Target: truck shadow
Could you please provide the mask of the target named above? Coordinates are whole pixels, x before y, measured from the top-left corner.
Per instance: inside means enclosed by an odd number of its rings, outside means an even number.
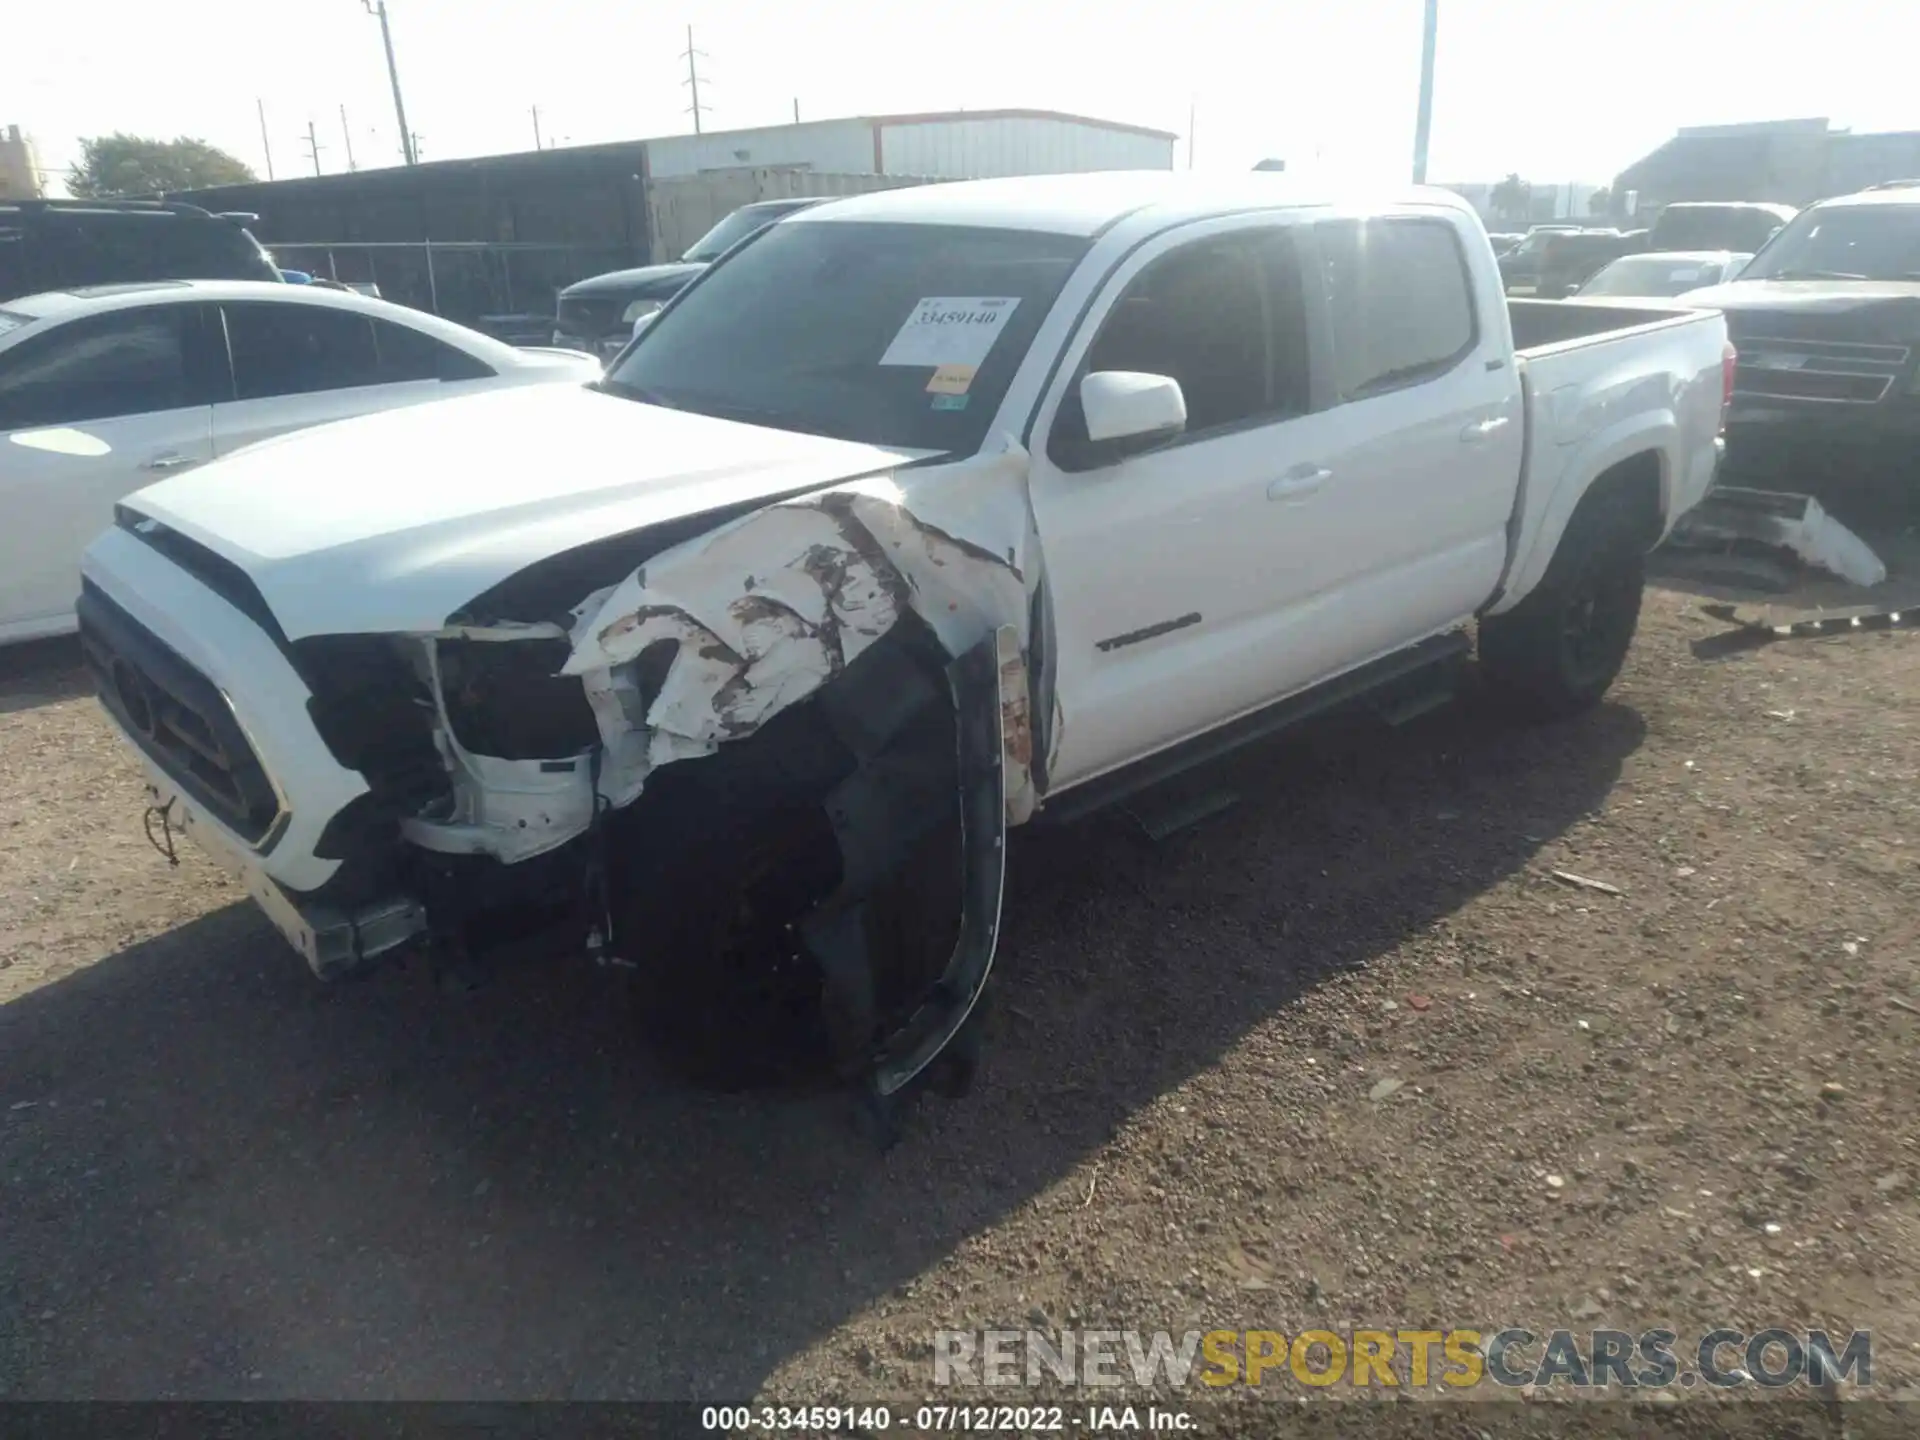
[[[66,636],[0,647],[0,715],[29,710],[91,693],[92,685],[84,668],[78,639]]]
[[[1248,755],[1218,775],[1242,797],[1233,811],[1154,846],[1120,818],[1028,838],[1017,845],[982,1078],[965,1102],[923,1101],[898,1148],[880,1156],[852,1123],[845,1097],[711,1097],[668,1082],[633,1044],[604,977],[577,965],[527,968],[470,997],[447,999],[411,970],[319,990],[248,908],[233,906],[108,958],[0,1008],[0,1174],[9,1239],[0,1252],[0,1305],[27,1323],[0,1329],[0,1395],[556,1398],[746,1398],[775,1367],[857,1313],[885,1303],[934,1325],[1020,1319],[949,1314],[910,1287],[966,1241],[1058,1183],[1144,1105],[1212,1064],[1263,1021],[1332,974],[1366,964],[1500,880],[1602,800],[1644,732],[1638,715],[1616,705],[1564,726],[1515,732],[1468,704],[1392,734],[1333,730]],[[850,1391],[921,1388],[929,1371],[921,1354],[884,1354],[844,1378]]]

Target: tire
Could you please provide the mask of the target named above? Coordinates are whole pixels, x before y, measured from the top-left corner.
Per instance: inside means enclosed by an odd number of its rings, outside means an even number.
[[[1546,720],[1569,717],[1594,707],[1606,693],[1623,665],[1637,627],[1645,579],[1645,556],[1629,517],[1620,508],[1602,504],[1577,511],[1537,588],[1509,612],[1481,620],[1478,653],[1484,678],[1500,698],[1528,718]]]

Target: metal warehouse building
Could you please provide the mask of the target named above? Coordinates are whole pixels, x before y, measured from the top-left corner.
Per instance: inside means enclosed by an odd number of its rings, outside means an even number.
[[[1164,131],[1038,110],[991,110],[841,119],[646,141],[650,175],[663,178],[737,166],[802,166],[838,173],[916,176],[946,180],[1107,170],[1172,168],[1175,135]]]
[[[1144,127],[1038,110],[992,110],[842,119],[539,151],[208,189],[170,197],[221,210],[258,214],[256,232],[283,264],[377,284],[385,296],[501,333],[551,310],[554,290],[584,276],[676,257],[688,239],[686,216],[701,215],[702,194],[714,210],[764,195],[831,194],[930,181],[1120,169],[1171,169],[1176,136]]]

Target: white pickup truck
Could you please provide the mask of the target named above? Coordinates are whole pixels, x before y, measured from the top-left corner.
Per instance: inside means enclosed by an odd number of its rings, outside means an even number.
[[[1354,203],[1279,177],[1125,173],[942,185],[849,198],[806,210],[740,244],[674,299],[595,384],[455,399],[272,441],[133,495],[86,556],[78,616],[106,711],[145,766],[159,843],[184,830],[239,873],[278,928],[324,978],[413,946],[453,963],[529,915],[633,973],[652,1029],[690,1067],[747,1078],[793,1063],[829,1063],[879,1097],[962,1064],[997,941],[1007,829],[1085,812],[1335,703],[1407,713],[1446,693],[1476,627],[1485,679],[1535,716],[1565,715],[1597,702],[1619,669],[1638,620],[1644,555],[1713,482],[1733,360],[1716,311],[1507,301],[1483,227],[1457,197],[1424,189]]]

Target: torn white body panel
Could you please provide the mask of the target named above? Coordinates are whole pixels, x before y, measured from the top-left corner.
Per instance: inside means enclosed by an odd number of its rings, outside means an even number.
[[[1739,487],[1719,487],[1675,529],[1674,542],[1684,546],[1714,546],[1744,540],[1785,549],[1805,563],[1828,571],[1856,585],[1871,588],[1887,579],[1887,567],[1866,541],[1835,519],[1810,495],[1762,491]]]
[[[616,808],[638,796],[652,768],[711,753],[723,742],[752,733],[778,713],[818,692],[911,611],[926,621],[950,654],[962,654],[1001,627],[1013,627],[1020,645],[1010,658],[1024,687],[1027,616],[1040,556],[1026,493],[1027,453],[1010,441],[997,451],[888,478],[870,478],[775,504],[656,555],[634,575],[579,607],[565,672],[582,678],[606,749],[599,789]],[[636,667],[642,656],[662,643],[674,649],[645,713]],[[1026,817],[1033,807],[1024,740],[1008,787]]]

